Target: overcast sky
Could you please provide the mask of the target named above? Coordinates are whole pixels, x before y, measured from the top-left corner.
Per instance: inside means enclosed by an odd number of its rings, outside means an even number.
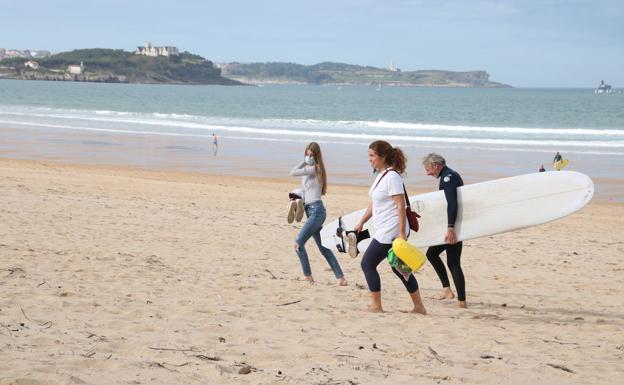
[[[392,59],[401,70],[438,69],[459,71],[486,70],[491,74],[490,79],[520,87],[595,87],[601,78],[615,86],[624,86],[624,0],[504,0],[500,1],[444,0],[278,0],[256,1],[228,0],[218,1],[110,0],[106,1],[88,0],[0,0],[0,48],[64,51],[80,48],[113,48],[131,50],[147,41],[157,45],[169,45],[201,55],[216,62],[284,61],[307,64],[329,61],[387,67]]]

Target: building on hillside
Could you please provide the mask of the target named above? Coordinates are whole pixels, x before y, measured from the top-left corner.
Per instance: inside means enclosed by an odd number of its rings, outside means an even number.
[[[390,66],[388,68],[389,71],[394,72],[401,72],[401,70],[394,64],[392,60],[391,61]]]
[[[51,55],[51,53],[50,51],[42,50],[31,50],[30,53],[31,57],[34,58],[46,57]]]
[[[67,69],[67,72],[71,73],[69,74],[80,75],[84,70],[84,66],[82,60],[80,64],[81,65],[69,65]]]
[[[139,46],[134,52],[135,55],[148,56],[152,57],[163,56],[167,57],[172,56],[178,56],[179,52],[177,47],[160,47],[152,46],[151,42],[146,42],[144,46],[142,47]]]
[[[23,58],[34,58],[50,56],[52,52],[43,50],[19,50],[0,48],[0,59],[5,57],[12,58],[22,57]]]
[[[35,61],[26,61],[24,64],[25,67],[28,67],[32,69],[37,70],[40,68],[39,63],[38,63]]]
[[[24,57],[23,53],[22,52],[17,50],[10,49],[5,51],[5,56],[9,57],[10,58]]]

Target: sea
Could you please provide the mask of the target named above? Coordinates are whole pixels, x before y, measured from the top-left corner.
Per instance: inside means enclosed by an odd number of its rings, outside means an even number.
[[[596,192],[609,200],[622,201],[621,180],[624,175],[624,93],[597,94],[591,89],[522,89],[434,88],[334,85],[293,85],[219,86],[117,84],[0,80],[0,156],[6,157],[174,169],[184,171],[275,177],[287,177],[291,168],[302,158],[305,145],[311,141],[318,141],[326,155],[330,182],[368,184],[371,174],[366,152],[369,142],[382,139],[402,148],[408,156],[408,174],[415,185],[425,181],[419,159],[428,152],[437,152],[446,157],[450,165],[471,181],[534,172],[543,164],[546,169],[552,169],[552,159],[557,151],[570,161],[568,168],[586,173],[596,180]],[[219,139],[218,150],[212,147],[213,132]]]

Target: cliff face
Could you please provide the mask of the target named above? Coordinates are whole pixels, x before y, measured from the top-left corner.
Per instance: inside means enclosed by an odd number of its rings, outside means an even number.
[[[403,72],[367,66],[360,66],[341,63],[326,62],[308,66],[291,63],[229,63],[221,66],[224,76],[249,83],[291,83],[314,84],[344,84],[406,86],[441,87],[476,87],[487,88],[510,87],[507,85],[489,81],[489,74],[485,71],[478,71],[458,72],[434,70],[409,71]]]
[[[19,58],[0,61],[0,77],[13,79],[30,80],[105,82],[117,83],[180,84],[203,84],[240,85],[240,82],[222,77],[220,69],[215,67],[212,62],[201,57],[185,52],[178,56],[162,57],[154,57],[138,56],[122,50],[95,49],[73,51],[51,56],[37,60],[39,68],[35,69],[25,66],[27,59]],[[69,65],[78,66],[81,62],[83,66],[80,73],[71,73],[68,69]]]

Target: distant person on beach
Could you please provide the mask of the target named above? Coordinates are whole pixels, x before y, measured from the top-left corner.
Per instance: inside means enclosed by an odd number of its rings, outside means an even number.
[[[562,160],[562,157],[559,152],[557,152],[553,160],[553,163],[556,163]]]
[[[557,152],[553,160],[553,168],[558,171],[562,170],[564,168],[569,164],[569,160],[563,158],[559,152]]]
[[[406,158],[402,150],[384,141],[375,141],[369,145],[368,154],[370,166],[379,171],[369,191],[369,201],[366,211],[354,229],[358,233],[362,231],[364,224],[372,218],[376,230],[372,240],[362,257],[361,266],[371,295],[372,303],[368,309],[373,312],[383,312],[381,297],[381,282],[377,267],[381,262],[387,258],[387,253],[392,247],[393,240],[397,238],[407,240],[407,233],[409,229],[406,216],[406,206],[402,176],[406,169]],[[393,267],[393,272],[402,282],[410,295],[413,305],[412,313],[426,314],[427,312],[422,302],[417,281],[412,273],[406,278],[403,274]]]
[[[212,145],[213,156],[214,154],[216,157],[218,150],[219,146],[218,145],[218,137],[214,132],[212,135],[213,142]]]
[[[325,195],[327,190],[327,177],[320,147],[316,142],[311,142],[306,147],[304,160],[298,164],[291,170],[290,175],[302,177],[303,194],[305,198],[304,210],[307,218],[295,241],[294,248],[300,260],[305,279],[311,283],[314,282],[307,253],[305,247],[305,243],[312,237],[313,237],[321,253],[325,258],[333,271],[339,285],[344,286],[348,284],[336,258],[332,251],[322,245],[320,231],[326,218],[326,210],[322,201],[322,195]]]
[[[455,226],[458,210],[458,196],[457,191],[458,187],[463,186],[463,181],[460,175],[455,171],[446,166],[446,162],[443,157],[435,153],[430,153],[424,157],[422,163],[424,167],[426,174],[440,179],[439,186],[439,190],[443,190],[447,201],[447,227],[445,237],[446,244],[429,247],[426,254],[429,261],[433,266],[443,286],[443,290],[437,299],[451,299],[456,297],[451,289],[446,269],[439,255],[445,250],[447,257],[447,264],[453,278],[454,284],[457,291],[458,306],[462,308],[466,308],[465,284],[464,275],[460,263],[462,248],[462,242],[457,242],[457,237],[455,231]]]
[[[540,172],[544,172],[546,171],[543,164],[542,163],[538,171]]]

